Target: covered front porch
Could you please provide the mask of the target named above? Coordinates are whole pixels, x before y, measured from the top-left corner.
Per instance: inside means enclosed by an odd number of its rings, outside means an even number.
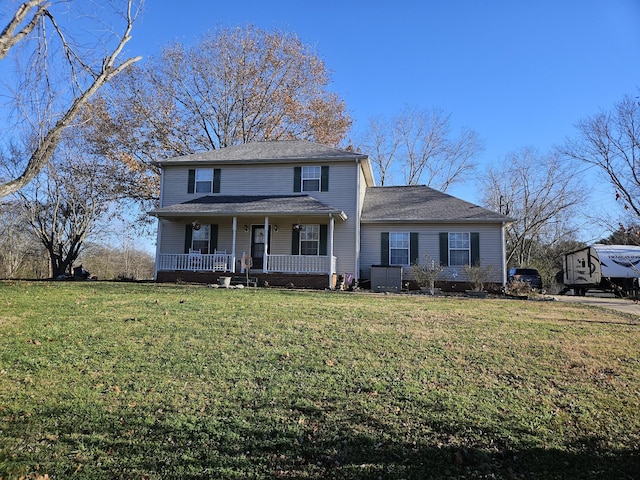
[[[269,284],[282,283],[285,277],[290,278],[284,283],[298,285],[303,279],[308,283],[312,275],[315,285],[319,276],[323,281],[324,287],[334,287],[338,259],[334,252],[334,235],[337,221],[343,223],[347,220],[344,212],[331,208],[307,196],[281,197],[208,197],[176,206],[158,209],[152,212],[158,219],[158,246],[156,256],[156,281],[175,281],[179,279],[186,281],[215,282],[220,275],[236,276],[243,275],[248,271],[252,277],[258,276]],[[273,209],[273,213],[259,214],[268,208]]]

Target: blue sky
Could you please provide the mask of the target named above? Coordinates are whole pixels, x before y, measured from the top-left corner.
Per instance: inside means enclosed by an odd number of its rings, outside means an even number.
[[[133,30],[133,38],[127,46],[129,55],[157,55],[163,46],[176,40],[186,45],[195,43],[201,35],[220,26],[229,27],[253,24],[261,28],[295,32],[306,44],[311,45],[333,73],[331,89],[343,98],[354,121],[354,133],[364,129],[370,116],[394,116],[406,106],[428,109],[434,108],[450,114],[455,128],[475,129],[486,142],[486,151],[478,160],[483,166],[500,161],[513,151],[530,145],[544,152],[574,133],[574,124],[585,117],[610,108],[626,94],[640,95],[640,0],[366,0],[326,0],[322,3],[285,0],[252,0],[224,2],[209,0],[146,0],[145,11]],[[609,202],[613,195],[595,179],[585,190],[593,193],[588,200],[595,205]],[[466,200],[479,203],[477,188],[470,182],[449,191]]]
[[[574,133],[574,124],[582,118],[610,108],[626,94],[640,94],[640,0],[485,0],[465,0],[327,1],[323,2],[273,1],[213,2],[209,0],[147,0],[143,17],[137,25],[129,47],[132,53],[154,56],[162,45],[177,40],[185,45],[195,42],[200,35],[219,26],[241,26],[252,24],[262,28],[295,32],[306,44],[311,45],[333,73],[332,89],[345,100],[354,121],[354,132],[363,129],[371,116],[394,116],[404,107],[435,108],[451,114],[453,126],[475,129],[486,142],[486,151],[478,160],[484,165],[499,161],[509,153],[530,145],[544,152]],[[456,187],[451,192],[469,201],[478,202],[477,192],[471,184]]]

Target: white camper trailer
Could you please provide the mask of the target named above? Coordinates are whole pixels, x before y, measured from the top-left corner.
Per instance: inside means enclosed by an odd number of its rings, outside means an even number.
[[[619,296],[638,296],[638,287],[640,275],[640,246],[596,244],[586,248],[565,254],[564,269],[564,282],[566,289],[573,289],[575,295],[584,295],[588,289],[599,289],[613,292]]]

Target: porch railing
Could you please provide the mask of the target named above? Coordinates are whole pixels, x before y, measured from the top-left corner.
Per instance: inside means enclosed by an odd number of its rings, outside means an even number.
[[[320,256],[290,255],[268,255],[267,270],[271,272],[296,273],[328,273],[331,271],[335,271],[336,257]]]
[[[160,254],[158,261],[158,270],[168,270],[183,271],[187,270],[194,271],[218,271],[222,272],[231,271],[231,266],[233,262],[233,256],[226,254]]]
[[[158,261],[158,270],[181,271],[208,271],[229,272],[233,263],[233,255],[223,254],[160,254]],[[336,257],[322,256],[288,255],[268,255],[267,266],[267,272],[290,273],[327,273],[336,271]]]

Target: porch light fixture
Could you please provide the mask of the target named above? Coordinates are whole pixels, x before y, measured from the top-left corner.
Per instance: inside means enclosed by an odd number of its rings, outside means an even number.
[[[244,231],[247,232],[248,232],[248,225],[244,225]]]
[[[277,232],[278,230],[278,226],[276,225],[278,224],[274,225],[274,231]]]

